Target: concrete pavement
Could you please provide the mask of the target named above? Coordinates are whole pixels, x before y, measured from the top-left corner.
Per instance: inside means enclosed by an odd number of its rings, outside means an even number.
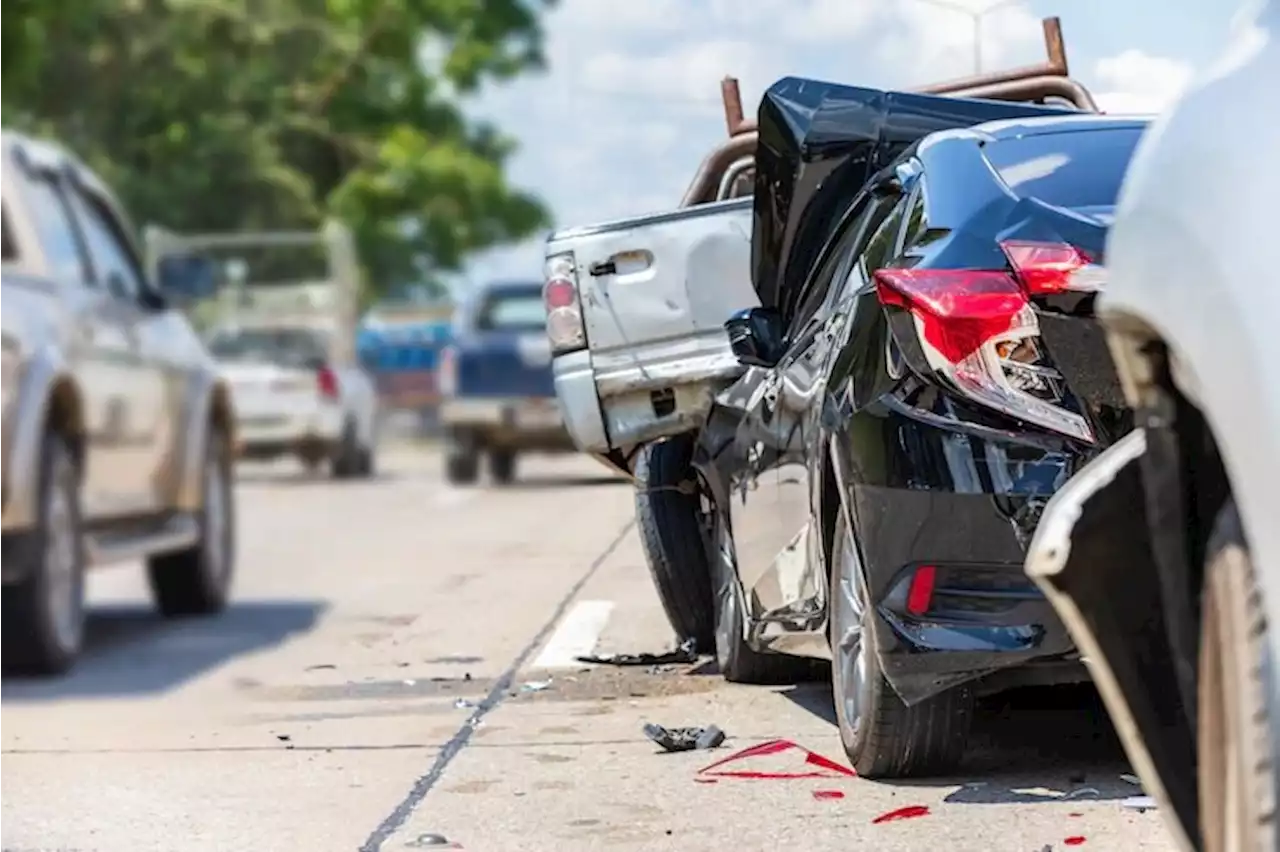
[[[753,744],[781,738],[843,764],[826,683],[755,689],[725,684],[706,664],[650,670],[584,666],[571,660],[576,650],[661,652],[673,642],[653,592],[631,522],[631,490],[585,459],[532,459],[514,489],[451,489],[440,480],[438,459],[424,452],[389,457],[377,482],[313,480],[287,467],[243,468],[240,492],[240,566],[235,605],[218,619],[165,623],[151,614],[137,567],[110,568],[92,576],[93,619],[88,652],[73,675],[58,681],[5,680],[3,690],[3,848],[33,850],[391,850],[423,848],[510,850],[928,849],[1039,852],[1044,849],[1171,850],[1157,814],[1124,811],[1118,801],[1139,791],[1119,776],[1127,770],[1098,700],[1087,690],[1037,690],[984,704],[973,754],[960,778],[891,785],[840,777],[761,779],[701,775],[699,768]],[[675,726],[716,723],[731,737],[717,752],[663,755],[639,733],[646,720]],[[792,749],[739,767],[784,773],[815,768]],[[927,816],[876,825],[873,818],[907,806],[927,807]]]

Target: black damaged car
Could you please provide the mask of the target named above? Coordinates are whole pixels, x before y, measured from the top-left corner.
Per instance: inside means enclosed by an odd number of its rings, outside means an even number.
[[[1025,551],[1045,502],[1076,470],[1133,426],[1092,305],[1105,279],[1104,240],[1121,179],[1146,122],[1045,105],[902,94],[786,78],[768,90],[760,108],[751,271],[762,306],[741,312],[725,325],[746,374],[718,397],[694,454],[704,496],[716,614],[718,660],[727,679],[772,683],[793,678],[798,657],[830,657],[839,731],[853,767],[866,778],[946,773],[964,753],[976,696],[1015,686],[1088,680],[1085,668],[1053,609],[1022,571]]]

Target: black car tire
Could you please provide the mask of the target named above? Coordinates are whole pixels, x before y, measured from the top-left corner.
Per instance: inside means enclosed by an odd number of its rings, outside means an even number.
[[[829,620],[832,651],[832,686],[839,734],[848,759],[858,775],[871,779],[888,779],[947,773],[955,769],[965,752],[972,723],[974,698],[967,686],[954,687],[910,706],[903,702],[881,671],[874,629],[869,629],[859,605],[865,598],[863,580],[857,567],[856,551],[846,552],[850,534],[843,519],[837,522],[832,551],[832,580],[829,598]],[[852,589],[853,601],[841,597]]]
[[[198,541],[188,549],[152,556],[147,560],[148,578],[153,598],[159,611],[166,616],[209,615],[223,610],[227,604],[234,575],[236,538],[234,485],[231,465],[225,442],[220,434],[211,430],[207,442],[201,482],[201,505],[196,517],[199,533]]]
[[[1235,503],[1230,501],[1220,510],[1206,551],[1203,594],[1198,691],[1198,774],[1200,821],[1205,852],[1262,852],[1276,849],[1280,834],[1277,830],[1274,751],[1266,691],[1271,671],[1268,651],[1268,628],[1259,585]]]
[[[352,478],[360,474],[361,454],[361,449],[357,427],[353,419],[348,419],[344,424],[341,439],[331,462],[331,475],[337,479],[343,479]]]
[[[645,445],[638,453],[635,465],[636,494],[635,498],[636,518],[644,552],[657,594],[669,622],[680,641],[694,638],[697,648],[708,651],[715,647],[715,602],[707,553],[705,514],[691,462],[693,437],[682,435]]]
[[[813,661],[781,654],[760,653],[750,647],[745,638],[745,601],[736,574],[732,539],[723,519],[718,511],[713,514],[712,554],[715,585],[715,644],[717,664],[721,675],[731,683],[766,685],[792,684],[809,680],[814,670]]]
[[[474,435],[458,430],[449,430],[446,436],[445,463],[447,481],[454,485],[468,485],[476,482],[479,472],[480,443]]]
[[[372,478],[376,473],[376,458],[374,449],[371,447],[363,447],[359,452],[356,475],[362,478]]]
[[[515,451],[508,449],[495,449],[488,452],[489,472],[494,482],[500,485],[508,485],[515,481],[517,465],[517,455]]]
[[[21,580],[4,588],[2,597],[3,619],[3,662],[6,669],[41,675],[55,675],[67,671],[78,657],[83,641],[85,617],[84,592],[85,551],[80,496],[80,478],[72,451],[62,436],[50,431],[43,440],[36,498],[36,518],[34,528],[13,541],[7,557],[22,561]],[[61,606],[66,608],[60,615],[56,610]]]

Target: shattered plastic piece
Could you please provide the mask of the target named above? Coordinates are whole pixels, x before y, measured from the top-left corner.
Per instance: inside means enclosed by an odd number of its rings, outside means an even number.
[[[416,684],[416,680],[412,679],[406,679],[401,682],[407,686],[413,686]]]
[[[776,739],[754,745],[723,758],[701,769],[697,774],[704,777],[731,777],[753,779],[779,779],[853,777],[857,774],[851,769],[788,740]],[[780,754],[789,751],[796,751],[804,754],[803,769],[799,771],[736,770],[722,769],[726,765],[734,762]]]
[[[409,842],[405,845],[414,848],[432,848],[455,849],[463,849],[461,845],[449,841],[445,835],[434,833],[429,833],[420,835],[412,841]]]
[[[685,640],[674,650],[660,654],[649,653],[629,654],[582,655],[575,657],[577,662],[618,666],[654,666],[668,664],[687,664],[697,662],[696,641],[690,638]]]
[[[283,742],[291,742],[291,736],[287,734],[277,734],[276,737],[278,741]]]
[[[1153,797],[1148,795],[1130,797],[1122,800],[1120,807],[1131,810],[1136,810],[1140,812],[1157,808],[1157,804]]]
[[[1090,795],[1095,796],[1101,796],[1101,792],[1097,788],[1089,787],[1085,787],[1074,790],[1064,796],[1065,799],[1070,800],[1079,798]]]
[[[454,705],[456,709],[467,709],[472,708],[475,706],[473,702],[463,698],[459,698],[455,701]]]
[[[308,671],[333,670],[337,668],[335,664],[326,663],[324,664],[316,664],[307,666],[305,670]]]
[[[1141,780],[1135,775],[1125,773],[1120,775],[1120,778],[1128,783],[1138,786],[1142,786]]]
[[[521,692],[535,692],[542,691],[550,687],[553,679],[549,678],[543,681],[532,681],[524,683],[521,688]]]
[[[844,792],[839,790],[814,790],[812,794],[814,799],[819,800],[826,800],[843,799],[845,796]]]
[[[702,750],[714,749],[722,745],[726,737],[723,731],[716,726],[675,728],[668,728],[652,723],[646,723],[643,727],[644,735],[668,752],[683,752],[697,749]]]
[[[871,824],[879,824],[907,819],[916,818],[928,815],[930,812],[928,806],[918,805],[909,805],[883,814],[873,819]]]
[[[1083,836],[1072,836],[1064,839],[1063,844],[1069,846],[1077,846],[1082,845],[1086,842],[1086,838]]]

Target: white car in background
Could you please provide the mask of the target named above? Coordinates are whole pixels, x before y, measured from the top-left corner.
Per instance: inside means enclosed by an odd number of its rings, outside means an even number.
[[[357,363],[344,363],[332,356],[331,332],[324,324],[255,322],[224,325],[215,329],[209,337],[209,347],[231,391],[236,416],[239,458],[264,460],[293,455],[312,471],[327,461],[335,478],[367,477],[373,474],[377,438],[378,402],[374,381]]]
[[[1027,561],[1027,572],[1048,595],[1088,662],[1130,759],[1182,849],[1210,852],[1271,852],[1279,847],[1280,754],[1280,502],[1275,491],[1280,473],[1280,275],[1271,246],[1280,191],[1280,0],[1249,3],[1226,51],[1151,128],[1137,150],[1123,188],[1105,259],[1110,278],[1097,302],[1125,394],[1136,413],[1136,429],[1076,474],[1046,507]]]

